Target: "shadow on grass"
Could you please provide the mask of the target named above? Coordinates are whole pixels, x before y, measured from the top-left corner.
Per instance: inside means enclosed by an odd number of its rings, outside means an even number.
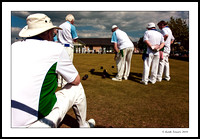
[[[67,114],[66,114],[63,120],[58,127],[58,128],[62,127],[60,126],[63,125],[63,124],[69,127],[70,128],[79,128],[79,125],[76,119],[71,116]],[[94,129],[95,128],[114,128],[111,126],[107,126],[99,125],[95,125]]]
[[[113,74],[109,74],[105,69],[101,72],[95,72],[95,69],[91,69],[89,72],[93,75],[100,76],[103,78],[107,78],[112,79],[113,76],[114,78],[116,74],[115,73]]]
[[[76,119],[71,116],[67,114],[66,114],[63,120],[60,124],[59,127],[63,124],[68,126],[72,128],[79,128],[79,125]]]
[[[95,72],[94,68],[93,70],[92,68],[89,72],[93,75],[100,76],[103,78],[107,78],[112,79],[113,76],[114,78],[117,74],[118,73],[114,73],[110,74],[106,72],[106,73],[102,71],[103,72]],[[138,73],[130,72],[129,78],[128,79],[138,83],[140,83],[140,82],[142,79],[142,73]]]
[[[142,79],[142,73],[138,73],[130,72],[130,74],[128,78],[128,79],[141,84],[140,82]]]

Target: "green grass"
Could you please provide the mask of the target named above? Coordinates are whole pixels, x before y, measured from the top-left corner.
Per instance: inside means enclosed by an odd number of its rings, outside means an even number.
[[[137,54],[133,54],[131,69],[129,80],[120,82],[115,82],[110,79],[117,74],[116,65],[114,59],[114,54],[104,54],[100,55],[96,54],[74,54],[74,64],[82,78],[85,74],[89,75],[88,79],[81,81],[85,90],[87,101],[87,119],[94,118],[96,122],[96,127],[101,128],[174,128],[189,128],[189,62],[170,59],[170,67],[171,79],[168,83],[167,81],[157,82],[154,85],[150,84],[146,86],[140,83],[143,71],[143,65],[142,56]],[[70,127],[77,127],[75,116],[72,109],[70,109],[60,126],[61,128]],[[111,75],[110,78],[102,78],[102,74],[104,68]],[[93,74],[89,71],[94,68],[95,70]],[[101,65],[103,69],[100,69]]]

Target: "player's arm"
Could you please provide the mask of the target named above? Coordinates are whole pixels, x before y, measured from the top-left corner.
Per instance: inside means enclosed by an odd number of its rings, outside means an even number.
[[[159,47],[158,49],[157,47],[157,51],[161,50],[165,45],[165,40],[164,42],[165,37],[161,35],[161,41]]]
[[[69,84],[78,85],[80,82],[80,75],[78,74],[74,81]]]
[[[57,63],[56,72],[62,76],[67,83],[68,81],[68,84],[78,85],[80,82],[80,76],[78,72],[72,62],[65,48],[60,44],[57,44],[61,46],[59,47],[62,47],[62,51],[59,58]]]
[[[76,31],[76,27],[72,25],[71,28],[71,33],[73,41],[76,42],[78,38],[77,32]]]
[[[152,45],[151,44],[148,40],[144,40],[144,41],[147,45],[149,47],[152,49]]]
[[[111,40],[111,43],[115,44],[114,45],[114,50],[115,54],[119,52],[118,45],[117,44],[118,40],[116,34],[116,32],[113,32]]]
[[[164,44],[166,43],[162,42],[159,47],[158,51],[164,47],[166,45]]]
[[[175,39],[173,35],[172,36],[171,41],[171,45],[173,43]]]
[[[77,39],[73,39],[73,42],[77,42]]]
[[[118,48],[117,43],[114,43],[114,51],[117,53],[119,53],[119,49]]]
[[[175,40],[171,40],[171,45],[174,41]]]
[[[164,41],[166,41],[168,37],[168,34],[167,34],[162,37],[164,37]]]

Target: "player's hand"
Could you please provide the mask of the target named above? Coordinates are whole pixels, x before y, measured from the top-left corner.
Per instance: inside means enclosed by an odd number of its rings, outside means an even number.
[[[154,50],[155,48],[155,46],[151,46],[151,49]]]
[[[117,53],[116,51],[115,54],[114,60],[116,61],[116,60],[119,55],[118,51]]]
[[[117,58],[117,54],[115,54],[114,58],[115,62]]]

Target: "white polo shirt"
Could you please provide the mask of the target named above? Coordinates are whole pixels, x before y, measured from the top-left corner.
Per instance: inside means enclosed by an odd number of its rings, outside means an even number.
[[[114,33],[113,31],[111,42],[113,43],[117,43],[118,47],[119,51],[120,50],[130,47],[134,47],[134,45],[130,39],[129,38],[127,34],[123,31],[119,29],[117,29]]]
[[[17,127],[22,126],[26,127],[29,124],[34,122],[39,119],[48,115],[53,107],[57,100],[55,94],[57,86],[57,73],[61,74],[66,81],[70,83],[74,81],[78,74],[78,72],[72,63],[65,48],[59,43],[49,41],[32,39],[26,39],[25,41],[13,43],[12,46],[12,98],[11,102],[12,112],[12,127]]]
[[[74,47],[73,43],[73,39],[77,39],[78,37],[78,35],[77,35],[75,26],[73,25],[68,21],[65,22],[58,27],[62,28],[62,30],[58,30],[58,39],[60,43],[64,44],[68,44],[72,47]]]
[[[166,26],[167,27],[164,27],[161,31],[161,32],[163,36],[168,35],[168,37],[166,41],[165,42],[164,52],[169,54],[171,50],[170,45],[171,47],[171,41],[175,39],[170,28]]]
[[[159,32],[153,29],[154,30],[147,30],[144,34],[144,38],[143,39],[144,41],[147,40],[149,41],[151,45],[159,45],[164,42],[164,40],[163,35]],[[148,47],[147,48],[147,54],[152,53],[155,55],[159,55],[159,52],[152,51],[152,49]]]

